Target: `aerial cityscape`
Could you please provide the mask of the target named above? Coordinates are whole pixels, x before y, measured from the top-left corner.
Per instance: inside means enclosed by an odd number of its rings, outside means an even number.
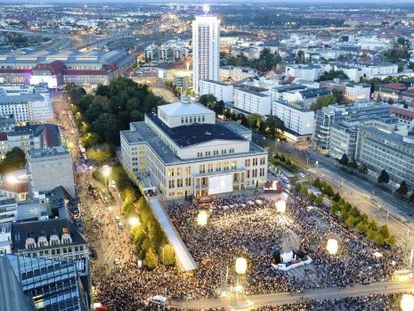
[[[0,2],[0,311],[138,311],[142,310],[361,311],[414,310],[414,1],[279,0],[221,1],[129,1],[9,0]]]

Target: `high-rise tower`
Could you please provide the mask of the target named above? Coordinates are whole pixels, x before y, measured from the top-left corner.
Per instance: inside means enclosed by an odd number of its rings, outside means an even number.
[[[213,80],[217,81],[219,78],[219,67],[220,63],[219,54],[220,22],[218,18],[209,14],[209,8],[208,4],[203,6],[204,15],[197,16],[192,25],[193,41],[193,91],[198,94],[199,90],[199,80]]]

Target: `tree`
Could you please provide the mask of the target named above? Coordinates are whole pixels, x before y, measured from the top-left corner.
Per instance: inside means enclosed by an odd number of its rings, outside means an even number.
[[[348,164],[349,167],[353,168],[357,168],[358,166],[357,161],[356,163],[355,159],[352,159]]]
[[[340,201],[341,197],[339,193],[337,192],[336,192],[332,199],[333,201],[338,202]]]
[[[101,165],[105,163],[111,158],[112,154],[110,148],[108,144],[104,144],[88,149],[86,153],[89,159],[94,162],[100,165]]]
[[[270,137],[271,138],[275,138],[278,136],[279,130],[284,131],[284,123],[281,119],[276,116],[268,116],[265,121],[264,123],[265,131],[266,135]]]
[[[305,54],[303,50],[298,50],[295,57],[295,61],[297,64],[301,64],[305,63]]]
[[[152,270],[159,266],[157,265],[159,264],[158,259],[152,247],[149,247],[146,252],[145,255],[145,257],[143,261],[143,264],[147,269]]]
[[[369,173],[368,172],[368,169],[366,165],[365,164],[361,164],[358,169],[360,173],[365,174]]]
[[[327,95],[325,96],[321,96],[317,98],[316,104],[313,104],[310,109],[315,111],[320,109],[326,106],[329,106],[334,104],[338,101],[336,99],[337,97],[333,95]]]
[[[382,184],[385,183],[387,184],[388,183],[390,178],[388,173],[383,169],[378,177],[378,183]]]
[[[318,195],[315,199],[315,204],[318,206],[322,206],[323,200],[322,196]]]
[[[333,70],[331,70],[328,72],[325,71],[320,78],[319,81],[334,80],[332,79],[338,78],[343,80],[344,79],[348,79],[348,76],[341,70],[337,71]]]
[[[344,166],[347,166],[349,163],[349,159],[347,155],[345,154],[343,154],[343,155],[339,161],[340,164]]]
[[[14,148],[7,152],[4,159],[3,160],[0,164],[0,174],[4,174],[10,172],[11,172],[24,167],[26,163],[26,161],[25,154],[23,150],[17,147],[14,147]]]
[[[408,191],[408,187],[406,181],[402,181],[399,187],[396,191],[397,194],[401,196],[403,196],[407,195]]]
[[[167,266],[174,266],[175,264],[175,253],[173,248],[168,244],[167,244],[162,248],[160,250],[160,258],[162,259],[162,263]]]
[[[409,199],[409,203],[414,204],[414,192],[410,195]]]

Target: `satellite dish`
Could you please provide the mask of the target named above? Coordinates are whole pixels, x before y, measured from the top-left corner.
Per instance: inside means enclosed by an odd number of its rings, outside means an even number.
[[[208,4],[203,4],[202,9],[205,14],[208,14],[210,10],[210,5]]]

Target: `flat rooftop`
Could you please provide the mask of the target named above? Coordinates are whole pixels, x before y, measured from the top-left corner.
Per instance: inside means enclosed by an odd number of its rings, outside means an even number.
[[[196,123],[188,125],[179,126],[179,127],[170,128],[161,121],[156,114],[152,113],[146,115],[146,117],[150,118],[164,133],[180,147],[183,148],[207,142],[214,140],[222,140],[237,141],[244,140],[241,136],[237,134],[221,124],[200,124]]]

